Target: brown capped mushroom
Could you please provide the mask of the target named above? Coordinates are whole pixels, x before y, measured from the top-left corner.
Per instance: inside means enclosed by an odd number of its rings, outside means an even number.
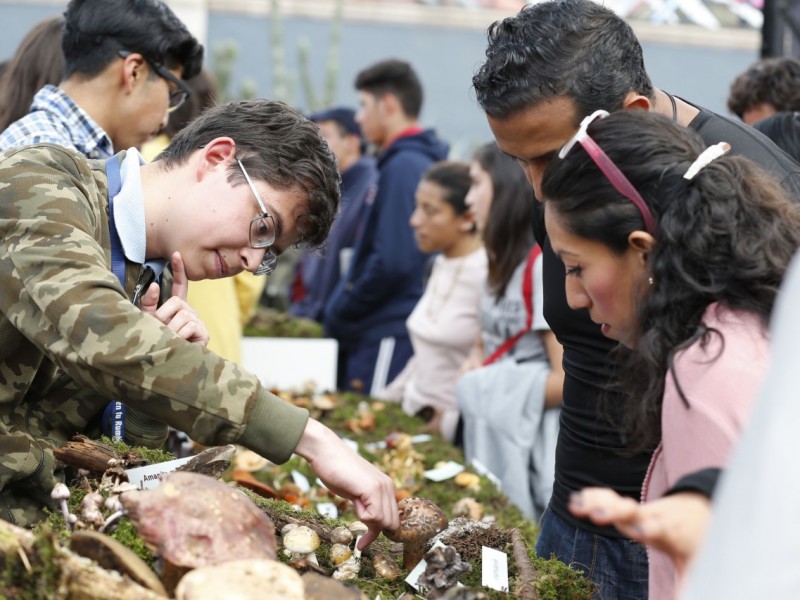
[[[400,577],[401,571],[397,563],[392,559],[381,554],[376,553],[373,559],[373,565],[377,576],[388,581],[393,581]]]
[[[159,487],[149,490],[127,492],[121,495],[121,501],[142,538],[164,559],[163,581],[168,592],[172,592],[179,578],[190,569],[239,559],[256,558],[275,559],[276,554],[273,524],[267,516],[241,492],[211,477],[194,473],[174,471],[166,476]]]
[[[343,526],[338,526],[332,530],[331,535],[331,541],[337,544],[341,544],[347,546],[353,541],[353,533],[347,528]]]
[[[426,542],[432,537],[447,527],[448,521],[443,511],[432,502],[426,499],[417,497],[410,497],[398,502],[400,521],[399,529],[392,531],[384,531],[384,535],[390,540],[403,543],[404,547],[403,558],[404,569],[411,571],[424,556]]]

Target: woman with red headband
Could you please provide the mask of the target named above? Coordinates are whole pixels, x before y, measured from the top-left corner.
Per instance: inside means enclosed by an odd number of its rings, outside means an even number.
[[[706,148],[697,135],[656,114],[639,111],[623,111],[610,115],[601,110],[584,119],[578,132],[546,170],[542,185],[546,226],[553,248],[565,265],[567,302],[574,310],[586,310],[605,336],[621,342],[617,352],[617,386],[629,398],[623,422],[632,450],[655,450],[642,490],[643,502],[662,497],[684,477],[708,467],[722,468],[749,414],[749,408],[768,365],[768,323],[777,291],[791,259],[800,244],[800,213],[774,180],[746,159],[729,155],[725,142]],[[574,514],[605,523],[616,502],[627,502],[609,490],[586,490],[573,496],[570,507]],[[674,597],[679,575],[666,555],[650,547],[650,600]]]

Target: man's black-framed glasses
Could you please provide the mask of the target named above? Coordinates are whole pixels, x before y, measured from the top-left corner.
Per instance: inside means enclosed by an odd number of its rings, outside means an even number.
[[[169,100],[167,112],[171,113],[180,107],[192,93],[191,90],[185,82],[177,77],[160,63],[147,58],[146,56],[142,55],[144,59],[156,73],[162,78],[175,85],[175,89],[170,89],[169,96]],[[120,57],[125,58],[131,54],[131,52],[123,50],[118,52]]]
[[[258,275],[268,275],[274,270],[277,263],[277,255],[272,248],[276,238],[276,228],[273,216],[267,211],[265,205],[243,165],[239,159],[236,160],[254,196],[262,214],[251,219],[249,227],[249,242],[251,247],[256,249],[267,248],[265,254],[259,266],[254,273]]]

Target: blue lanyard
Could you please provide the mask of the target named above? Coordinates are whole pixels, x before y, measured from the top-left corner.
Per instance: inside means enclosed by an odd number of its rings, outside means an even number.
[[[119,155],[116,155],[106,161],[106,173],[108,184],[109,221],[112,261],[112,270],[119,280],[122,287],[125,288],[125,258],[118,232],[116,228],[113,207],[113,199],[121,190],[122,185],[120,167]],[[113,439],[123,440],[125,435],[125,419],[126,407],[121,401],[111,401],[105,408],[102,419],[102,432]]]

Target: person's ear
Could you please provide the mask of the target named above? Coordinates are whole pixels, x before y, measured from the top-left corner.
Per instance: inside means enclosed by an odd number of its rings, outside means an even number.
[[[655,243],[655,239],[649,232],[638,230],[631,233],[628,237],[628,242],[629,248],[638,253],[641,254],[643,262],[646,262],[648,254],[653,250]]]
[[[236,160],[236,146],[234,140],[228,137],[219,137],[209,142],[197,151],[199,153],[196,168],[198,180],[202,180],[205,175],[220,169],[227,170],[228,166]]]
[[[472,211],[468,210],[459,216],[460,221],[458,229],[464,233],[475,233],[477,230],[477,226]]]
[[[388,116],[396,113],[400,108],[400,104],[398,98],[392,93],[387,92],[382,94],[378,100],[380,109],[383,114]]]
[[[622,109],[624,110],[635,109],[650,111],[652,104],[650,99],[635,92],[629,92],[623,102]]]
[[[126,93],[131,93],[138,82],[142,80],[146,75],[146,62],[141,54],[137,53],[130,53],[122,59],[122,68],[121,75],[123,87]]]

